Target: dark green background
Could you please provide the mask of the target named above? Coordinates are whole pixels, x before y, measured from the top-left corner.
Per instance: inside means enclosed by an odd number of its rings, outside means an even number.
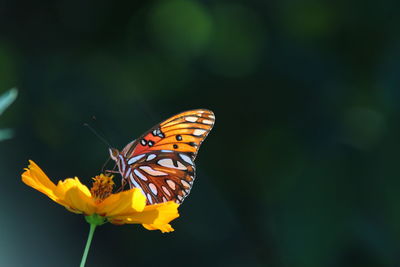
[[[175,232],[168,234],[143,229],[140,225],[121,226],[105,225],[96,230],[87,266],[264,266],[283,267],[400,266],[400,172],[399,168],[400,108],[400,36],[399,4],[395,1],[316,1],[198,1],[171,0],[159,1],[1,1],[0,6],[0,93],[14,86],[19,88],[19,98],[0,118],[0,128],[12,127],[15,131],[14,139],[0,143],[0,209],[0,266],[78,266],[89,227],[82,216],[71,213],[21,182],[20,174],[30,158],[36,161],[54,181],[78,175],[89,186],[91,177],[99,173],[108,156],[107,147],[82,125],[88,121],[116,147],[120,148],[155,124],[178,112],[194,108],[208,108],[216,113],[216,125],[202,147],[197,159],[197,178],[191,194],[180,208],[181,217],[172,222]]]

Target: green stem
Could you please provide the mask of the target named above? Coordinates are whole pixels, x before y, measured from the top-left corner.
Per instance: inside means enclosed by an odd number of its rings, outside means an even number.
[[[80,265],[80,267],[84,267],[85,265],[88,253],[91,243],[95,229],[97,225],[95,224],[90,224],[90,229],[88,237],[85,248]]]

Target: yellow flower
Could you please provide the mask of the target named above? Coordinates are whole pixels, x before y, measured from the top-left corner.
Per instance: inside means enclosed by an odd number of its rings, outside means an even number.
[[[87,216],[94,215],[114,224],[142,224],[147,230],[160,230],[163,232],[169,232],[174,230],[169,223],[171,221],[179,216],[177,209],[179,205],[172,201],[154,205],[146,205],[146,199],[140,189],[135,188],[117,193],[111,193],[114,185],[113,177],[102,174],[93,178],[93,185],[90,190],[80,182],[78,178],[68,178],[63,181],[59,181],[56,186],[47,176],[33,161],[29,161],[29,166],[22,175],[22,181],[29,186],[45,194],[54,201],[63,206],[69,211]]]

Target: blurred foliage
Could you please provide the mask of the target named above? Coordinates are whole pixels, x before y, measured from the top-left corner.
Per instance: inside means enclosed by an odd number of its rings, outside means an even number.
[[[19,175],[29,159],[34,159],[55,180],[77,175],[86,183],[99,172],[108,156],[107,147],[82,125],[89,122],[116,147],[121,148],[153,125],[178,112],[194,108],[208,108],[216,113],[216,126],[203,144],[196,161],[198,175],[191,194],[180,209],[181,217],[173,223],[176,232],[165,235],[130,226],[103,226],[97,230],[87,266],[260,266],[293,267],[399,266],[400,232],[400,186],[398,157],[400,129],[400,60],[399,3],[392,1],[318,1],[314,0],[252,1],[233,1],[167,0],[119,2],[107,0],[87,1],[64,0],[55,2],[3,1],[0,6],[0,88],[19,87],[18,100],[1,116],[0,127],[14,128],[15,134],[11,140],[0,143],[2,181],[0,201],[4,217],[1,223],[0,266],[74,266],[79,261],[88,229],[81,216],[73,216],[22,184]]]
[[[14,102],[16,98],[18,93],[17,89],[13,88],[1,95],[0,96],[0,115]],[[0,129],[0,141],[7,139],[9,139],[12,137],[13,133],[11,129]]]

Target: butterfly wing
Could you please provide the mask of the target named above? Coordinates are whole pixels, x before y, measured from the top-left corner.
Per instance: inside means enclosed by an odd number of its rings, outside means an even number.
[[[179,152],[190,153],[193,160],[195,159],[200,146],[214,125],[215,117],[212,111],[202,109],[198,109],[180,113],[155,126],[139,138],[127,145],[122,151],[126,157],[130,157],[156,150],[170,150]]]
[[[195,167],[193,162],[187,154],[179,152],[152,151],[151,153],[140,154],[140,155],[132,159],[140,158],[137,162],[130,164],[130,168],[126,174],[127,179],[131,188],[134,187],[141,188],[144,195],[146,196],[148,204],[155,204],[173,200],[174,202],[181,203],[191,190],[195,176]]]
[[[146,197],[149,204],[161,203],[172,200],[180,204],[189,193],[195,178],[195,169],[194,160],[196,157],[200,146],[214,125],[215,118],[213,112],[203,109],[198,109],[180,113],[155,126],[139,138],[129,144],[122,150],[121,154],[126,161],[130,169],[122,175],[129,183],[131,187],[137,187],[142,189]]]

